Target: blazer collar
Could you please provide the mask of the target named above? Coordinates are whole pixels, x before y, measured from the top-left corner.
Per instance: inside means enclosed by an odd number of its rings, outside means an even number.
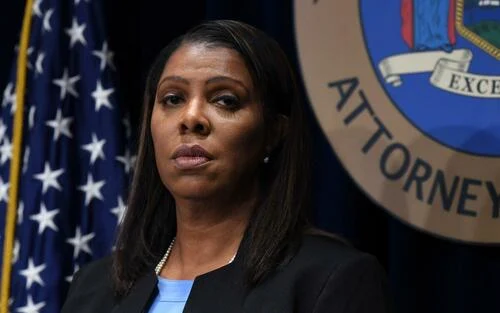
[[[230,313],[234,313],[243,312],[242,308],[246,293],[246,289],[244,286],[244,274],[241,256],[235,259],[232,263],[208,273],[198,276],[195,280],[183,313],[203,313],[207,312]]]
[[[156,273],[153,270],[149,271],[136,282],[133,287],[129,294],[119,302],[113,309],[112,313],[132,313],[147,312],[147,311],[155,296],[158,294]]]
[[[246,293],[246,289],[244,286],[244,276],[243,263],[247,248],[247,241],[245,237],[241,243],[234,261],[231,263],[220,268],[196,277],[185,307],[183,313],[198,313],[207,312],[232,313],[243,312],[242,306]],[[151,269],[135,283],[129,294],[113,309],[112,313],[130,313],[147,312],[158,293],[157,283],[158,283],[157,277],[153,269]]]

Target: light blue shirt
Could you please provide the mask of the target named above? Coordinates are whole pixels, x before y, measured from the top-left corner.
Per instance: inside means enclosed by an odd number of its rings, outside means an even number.
[[[182,313],[183,310],[191,290],[193,284],[193,280],[172,280],[158,277],[158,285],[159,293],[155,299],[148,313]]]

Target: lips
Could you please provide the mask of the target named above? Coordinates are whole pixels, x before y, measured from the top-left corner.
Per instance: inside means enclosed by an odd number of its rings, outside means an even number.
[[[176,166],[180,169],[192,169],[203,165],[213,159],[213,156],[200,146],[198,145],[189,146],[187,145],[182,145],[175,151],[172,157]]]

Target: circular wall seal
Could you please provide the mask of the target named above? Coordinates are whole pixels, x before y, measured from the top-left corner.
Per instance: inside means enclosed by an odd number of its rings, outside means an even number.
[[[500,1],[470,0],[393,0],[381,2],[368,0],[313,0],[307,1],[295,0],[295,23],[300,63],[308,94],[317,118],[331,145],[346,169],[359,186],[377,203],[403,221],[419,229],[438,236],[473,243],[500,243]]]

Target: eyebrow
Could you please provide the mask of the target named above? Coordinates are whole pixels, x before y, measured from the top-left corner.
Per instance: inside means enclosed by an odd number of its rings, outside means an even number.
[[[189,85],[189,81],[186,79],[182,77],[178,76],[168,76],[164,78],[160,81],[160,84],[164,82],[162,81],[172,81],[179,82],[184,84]]]
[[[205,84],[207,85],[216,83],[222,81],[230,81],[237,84],[243,88],[244,88],[247,93],[249,93],[249,91],[245,84],[239,80],[226,76],[216,76],[207,80]],[[161,80],[160,84],[165,81],[171,81],[178,82],[183,84],[188,85],[190,84],[188,80],[180,76],[176,76],[175,75],[171,76],[167,76]]]
[[[237,84],[243,88],[248,94],[249,92],[249,91],[245,84],[239,80],[226,76],[218,76],[210,78],[206,81],[206,85],[216,83],[222,81],[230,81]]]

